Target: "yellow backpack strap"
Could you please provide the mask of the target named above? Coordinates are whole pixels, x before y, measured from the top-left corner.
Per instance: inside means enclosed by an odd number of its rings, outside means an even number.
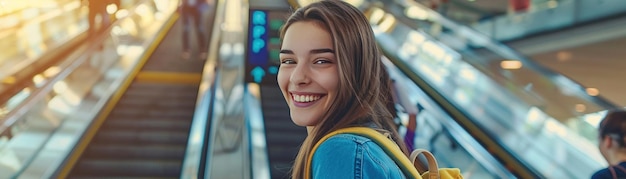
[[[429,179],[439,179],[439,171],[438,164],[433,154],[430,152],[424,149],[415,149],[410,155],[410,160],[414,162],[419,159],[416,158],[421,154],[422,154],[426,157],[428,164]]]
[[[329,138],[338,134],[352,134],[361,136],[366,137],[378,144],[386,153],[399,167],[407,178],[422,179],[418,171],[414,168],[413,164],[404,154],[400,149],[398,145],[382,134],[375,130],[367,127],[348,127],[334,131],[326,135],[317,142],[312,149],[305,165],[305,179],[311,178],[311,171],[312,159],[314,154],[317,149],[323,142]]]

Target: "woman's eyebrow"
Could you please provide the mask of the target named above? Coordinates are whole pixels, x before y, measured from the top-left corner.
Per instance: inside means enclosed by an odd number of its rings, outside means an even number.
[[[282,50],[278,53],[283,54],[293,54],[295,53],[291,50]]]
[[[333,54],[335,53],[334,50],[327,48],[324,48],[320,49],[314,49],[310,50],[310,53],[316,53],[314,54],[325,53],[333,53]]]
[[[314,49],[310,50],[310,53],[316,54],[323,53],[333,53],[333,54],[335,53],[334,50],[327,48],[323,48],[321,49]],[[292,50],[284,49],[279,52],[281,54],[294,54],[294,52]]]

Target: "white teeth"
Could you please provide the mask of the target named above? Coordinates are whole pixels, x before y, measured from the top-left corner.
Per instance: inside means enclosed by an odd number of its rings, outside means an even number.
[[[319,95],[297,95],[293,94],[293,97],[294,101],[299,102],[312,102],[317,100],[321,98],[321,96]]]

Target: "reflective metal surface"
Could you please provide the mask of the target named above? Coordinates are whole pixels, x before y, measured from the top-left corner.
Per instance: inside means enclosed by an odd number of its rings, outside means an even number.
[[[464,177],[469,178],[485,179],[490,178],[515,178],[515,176],[509,171],[490,154],[486,148],[482,146],[464,129],[440,106],[405,75],[390,61],[385,59],[383,61],[386,66],[391,78],[409,93],[408,97],[411,104],[422,107],[417,115],[415,143],[415,148],[420,148],[430,150],[436,157],[440,167],[447,167],[460,168]],[[408,117],[406,113],[399,113],[400,118],[406,121]],[[400,133],[405,133],[406,129],[404,126],[400,129]]]
[[[206,177],[211,178],[251,178],[250,163],[250,155],[248,134],[249,130],[245,124],[244,91],[243,75],[244,67],[244,46],[246,30],[247,8],[242,1],[228,1],[222,0],[218,2],[217,13],[223,14],[224,20],[219,25],[221,31],[217,41],[217,60],[218,68],[215,81],[215,93],[213,101],[213,111],[211,120],[207,162],[206,167]]]
[[[585,0],[561,0],[557,1],[549,1],[533,7],[529,11],[521,13],[514,13],[497,17],[471,24],[472,27],[480,32],[500,41],[505,41],[527,36],[538,33],[558,29],[560,29],[584,23],[617,15],[626,12],[626,3],[620,0],[605,0],[601,1]]]
[[[599,97],[587,94],[582,86],[564,76],[560,75],[538,65],[520,55],[516,52],[464,26],[459,25],[424,7],[414,3],[390,2],[383,7],[370,9],[366,12],[376,25],[375,30],[380,41],[382,48],[408,65],[413,74],[418,75],[446,101],[464,115],[470,117],[471,123],[522,163],[547,178],[575,178],[581,176],[589,176],[593,172],[606,164],[597,150],[595,129],[600,118],[607,109],[617,108],[614,105]]]
[[[155,36],[176,10],[177,1],[145,0],[131,9],[126,18],[122,18],[111,27],[110,36],[104,36],[100,39],[96,39],[83,55],[60,66],[60,72],[48,79],[41,81],[39,89],[30,91],[33,95],[28,96],[4,117],[0,119],[1,124],[0,129],[2,136],[0,142],[0,178],[49,178],[72,149],[86,128],[90,123],[130,71],[135,67]]]

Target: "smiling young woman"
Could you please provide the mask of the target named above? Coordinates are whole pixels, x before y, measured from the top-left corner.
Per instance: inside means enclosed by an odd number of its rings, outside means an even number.
[[[358,126],[371,128],[386,134],[406,153],[406,149],[395,128],[392,117],[385,105],[391,97],[389,78],[381,62],[381,54],[376,44],[372,29],[364,15],[357,9],[351,5],[342,1],[320,1],[299,9],[290,16],[281,32],[282,44],[280,54],[281,65],[279,69],[277,80],[289,108],[292,121],[297,125],[307,127],[309,133],[302,145],[292,168],[292,178],[304,178],[308,158],[314,145],[324,136],[339,129]],[[367,138],[351,134],[338,134],[321,143],[313,155],[309,173],[315,178],[405,178],[399,168],[381,147]]]

